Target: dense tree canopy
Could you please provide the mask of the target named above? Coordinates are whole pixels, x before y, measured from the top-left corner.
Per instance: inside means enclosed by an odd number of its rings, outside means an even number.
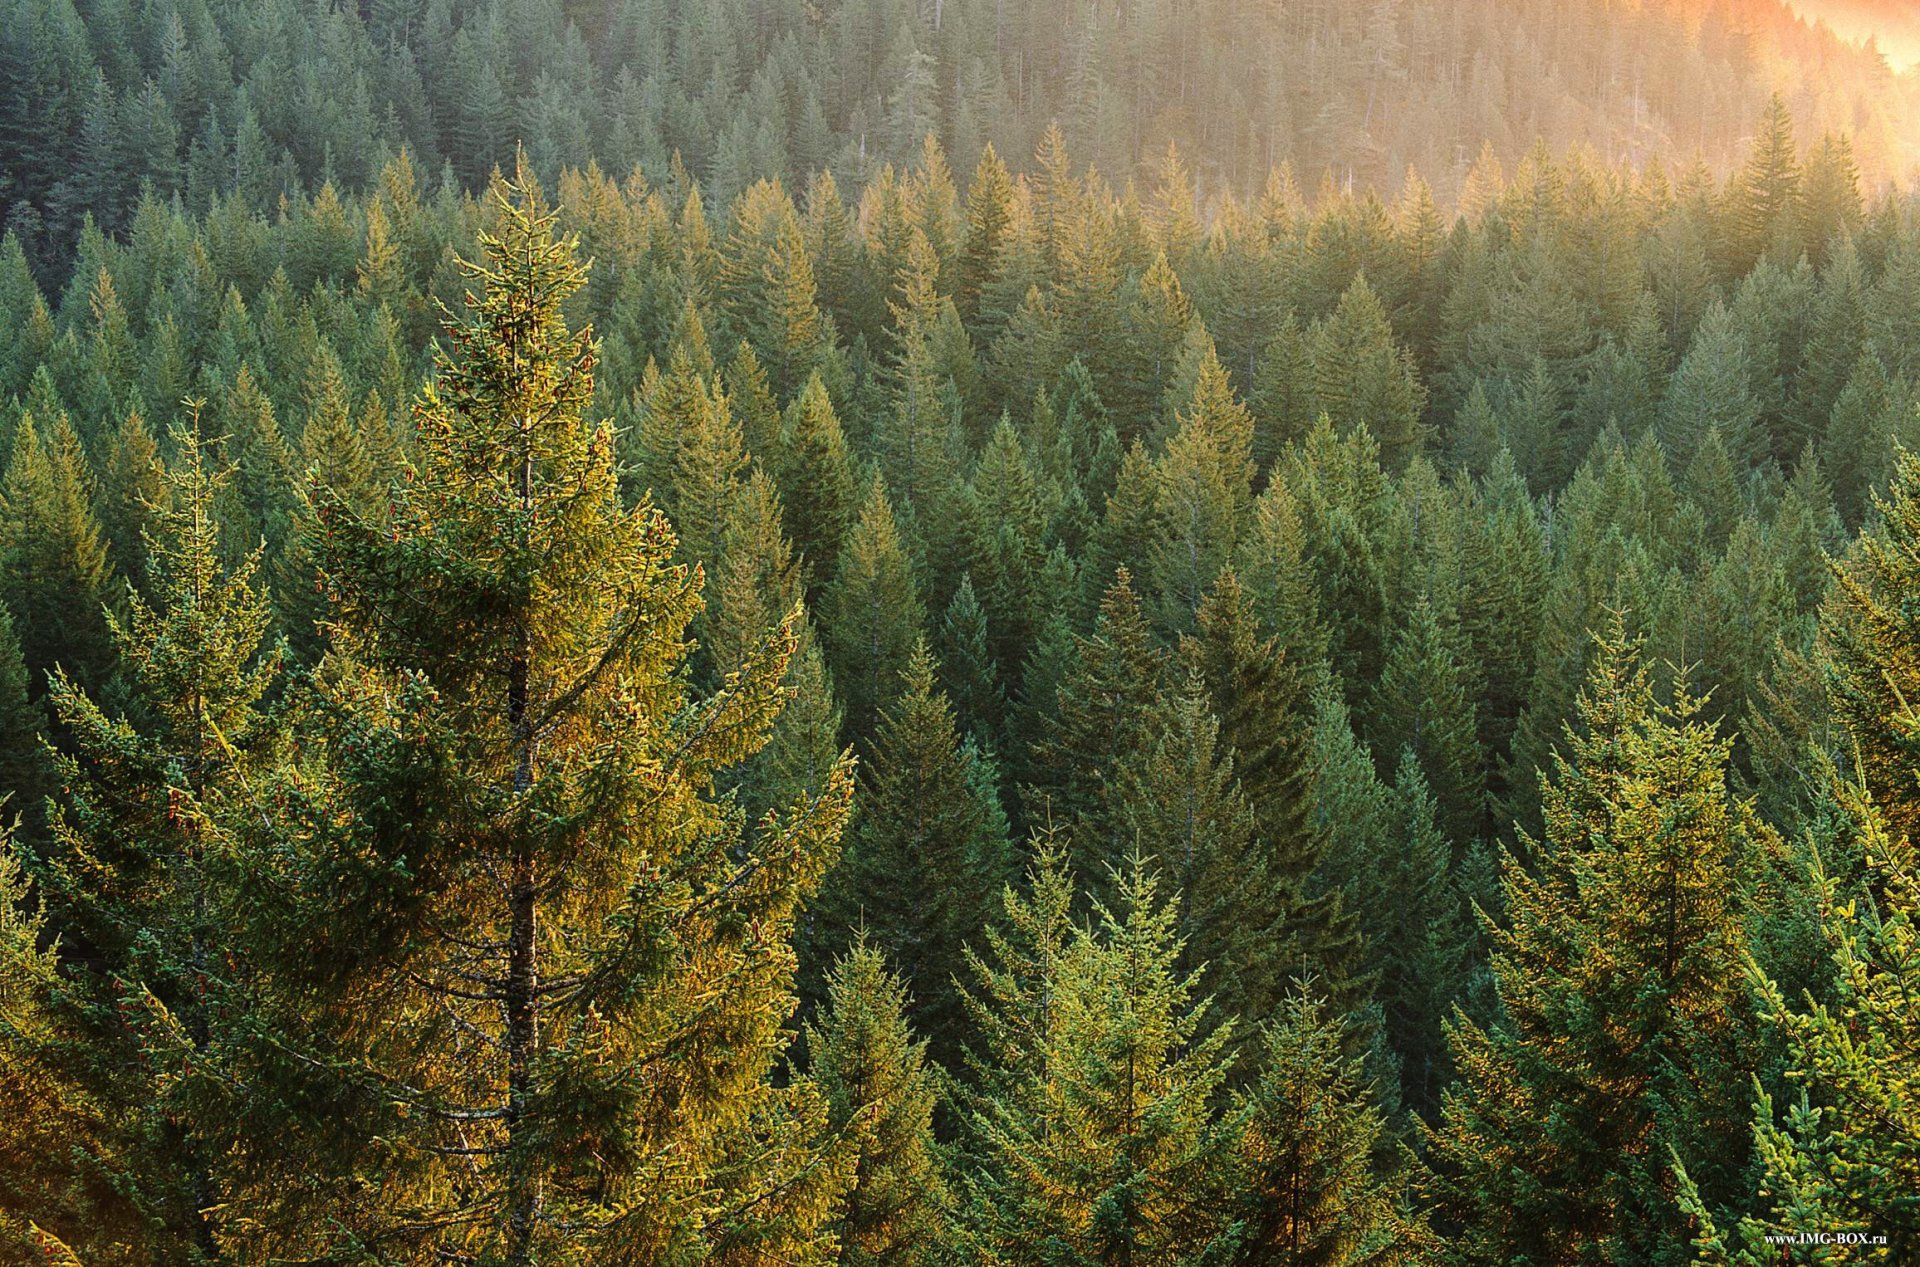
[[[0,793],[0,1258],[70,1262],[1297,1264],[1774,1261],[1780,1233],[1860,1232],[1873,1262],[1913,1254],[1913,869],[1920,686],[1920,213],[1884,175],[1905,91],[1874,56],[1761,9],[1559,2],[1140,6],[379,0],[358,5],[0,1]]]

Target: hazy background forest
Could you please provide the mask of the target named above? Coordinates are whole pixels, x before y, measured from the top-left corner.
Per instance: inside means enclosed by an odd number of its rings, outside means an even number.
[[[71,1263],[1627,1264],[1912,1261],[1920,1254],[1920,958],[1912,832],[1920,814],[1920,214],[1906,178],[1920,153],[1920,37],[1905,6],[1858,0],[1288,0],[846,0],[0,0],[0,784],[13,830],[0,859],[0,1261]]]

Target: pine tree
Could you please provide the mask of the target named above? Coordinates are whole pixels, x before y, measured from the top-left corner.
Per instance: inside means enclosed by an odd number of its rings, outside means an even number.
[[[40,736],[46,727],[45,712],[32,702],[28,672],[8,611],[0,603],[0,822],[11,821],[31,834],[41,821],[43,797],[49,789],[46,755]]]
[[[1356,1063],[1343,1052],[1342,1031],[1307,994],[1295,994],[1264,1035],[1264,1063],[1258,1078],[1238,1099],[1233,1116],[1240,1122],[1232,1200],[1241,1228],[1232,1262],[1240,1264],[1391,1264],[1429,1261],[1439,1248],[1436,1239],[1395,1188],[1376,1174],[1374,1160],[1384,1148],[1388,1132]]]
[[[836,965],[828,981],[826,1005],[819,1020],[804,1030],[809,1075],[825,1096],[834,1130],[847,1132],[857,1143],[854,1180],[834,1229],[840,1241],[840,1263],[853,1267],[897,1263],[912,1265],[935,1261],[943,1243],[949,1200],[931,1125],[938,1093],[936,1068],[928,1062],[926,1041],[916,1041],[907,1021],[908,993],[905,984],[888,969],[884,955],[862,936]]]
[[[1091,885],[1104,883],[1100,867],[1126,858],[1132,841],[1116,802],[1115,778],[1125,762],[1145,751],[1151,741],[1153,706],[1158,696],[1165,657],[1152,640],[1129,574],[1122,568],[1105,595],[1091,634],[1074,639],[1075,654],[1058,688],[1055,707],[1044,715],[1034,760],[1040,777],[1024,797],[1029,814],[1064,825],[1071,833],[1072,869]]]
[[[171,1258],[214,1253],[216,1224],[204,1212],[233,1190],[216,1181],[218,1126],[208,1119],[195,1069],[219,1044],[216,1027],[233,1016],[235,1001],[214,983],[217,879],[222,832],[215,819],[219,802],[242,791],[273,745],[259,705],[279,673],[279,655],[265,647],[271,610],[253,583],[258,554],[227,572],[213,503],[225,473],[209,468],[196,408],[193,424],[173,433],[178,465],[164,475],[165,508],[147,544],[154,605],[135,594],[112,631],[138,725],[109,712],[65,671],[55,671],[47,699],[68,746],[57,762],[62,792],[50,815],[50,843],[34,868],[37,886],[64,929],[85,952],[70,974],[60,1005],[98,1053],[88,1089],[118,1122],[119,1148],[94,1162],[134,1199],[154,1228],[157,1254]]]
[[[1223,367],[1208,349],[1190,407],[1179,416],[1178,428],[1155,468],[1153,528],[1148,557],[1159,626],[1176,633],[1192,632],[1202,601],[1232,557],[1252,499],[1253,424],[1250,415],[1232,395]]]
[[[838,418],[821,378],[814,374],[785,413],[775,473],[780,482],[788,535],[811,580],[810,590],[815,592],[836,574],[840,551],[857,512],[857,493],[852,463]]]
[[[1371,692],[1369,739],[1377,753],[1411,751],[1438,799],[1446,835],[1461,849],[1483,834],[1486,818],[1483,804],[1485,761],[1479,738],[1471,660],[1453,619],[1443,617],[1429,595],[1422,594],[1394,639],[1381,676]]]
[[[872,735],[880,709],[896,695],[900,672],[906,667],[925,620],[915,581],[883,482],[876,479],[842,550],[838,572],[821,599],[823,646],[836,683],[841,689],[849,735]]]
[[[1397,470],[1420,448],[1424,438],[1422,416],[1427,400],[1409,353],[1397,345],[1383,306],[1363,274],[1355,279],[1331,315],[1313,332],[1312,357],[1316,401],[1341,432],[1364,427],[1377,440],[1384,465]]]
[[[712,697],[692,699],[679,667],[699,598],[658,513],[621,505],[611,429],[585,424],[595,347],[560,312],[583,272],[524,177],[500,190],[465,317],[417,409],[418,452],[388,520],[370,521],[337,495],[317,494],[337,637],[298,726],[299,753],[260,793],[279,809],[246,857],[233,936],[270,966],[276,986],[248,1077],[304,1092],[265,1099],[314,1145],[297,1157],[250,1156],[256,1166],[280,1162],[244,1239],[250,1255],[327,1252],[377,1238],[387,1253],[474,1255],[527,1264],[567,1251],[639,1262],[717,1242],[773,1257],[820,1253],[846,1168],[821,1152],[826,1113],[817,1091],[768,1081],[793,1006],[788,938],[799,903],[819,878],[850,802],[850,770],[840,768],[823,795],[796,801],[743,847],[738,814],[709,796],[715,774],[759,749],[778,711],[795,633],[790,622]],[[383,1139],[379,1190],[360,1187],[368,1138]],[[389,1002],[371,1013],[349,1002],[377,995]]]
[[[1730,191],[1735,275],[1745,274],[1761,256],[1780,245],[1789,260],[1801,250],[1801,171],[1791,116],[1781,95],[1773,94],[1756,129],[1753,146]]]
[[[968,1178],[967,1245],[974,1260],[1010,1264],[1123,1263],[1197,1264],[1223,1260],[1232,1250],[1236,1231],[1220,1204],[1235,1144],[1214,1106],[1223,1084],[1225,1031],[1204,1029],[1194,978],[1176,968],[1181,947],[1174,910],[1138,854],[1117,882],[1117,909],[1098,911],[1098,925],[1077,929],[1064,947],[1052,938],[1040,944],[1040,1000],[1024,990],[1005,999],[1017,1008],[1011,1015],[990,1015],[989,1027],[1013,1044],[1034,1044],[1013,1053],[1013,1075],[1003,1093],[985,1098],[971,1124],[982,1154]],[[1021,1005],[1037,1001],[1045,1008],[1039,1017]]]
[[[922,641],[903,670],[899,696],[882,711],[863,775],[859,816],[841,868],[829,882],[828,905],[845,936],[858,927],[897,965],[912,995],[907,1018],[944,1064],[959,1050],[963,1013],[954,983],[964,961],[964,947],[990,917],[990,903],[1010,873],[1006,822],[995,793],[990,762],[958,733],[949,701],[936,684],[933,660]]]
[[[21,415],[4,481],[0,481],[0,573],[33,698],[40,698],[48,671],[59,665],[83,688],[95,692],[106,688],[115,657],[105,609],[118,595],[108,553],[93,507],[85,456],[64,416],[54,420],[44,437],[34,417]]]
[[[1759,1093],[1754,1128],[1760,1174],[1754,1211],[1723,1234],[1699,1188],[1682,1169],[1682,1208],[1701,1223],[1698,1262],[1756,1267],[1782,1258],[1778,1236],[1888,1238],[1839,1249],[1833,1260],[1897,1264],[1920,1252],[1920,1224],[1914,1219],[1920,1171],[1920,1115],[1916,1111],[1913,1047],[1920,1030],[1920,936],[1914,924],[1920,905],[1912,844],[1890,834],[1870,797],[1861,788],[1842,788],[1843,809],[1862,832],[1872,893],[1850,897],[1815,856],[1809,881],[1831,963],[1833,999],[1794,1001],[1756,965],[1749,965],[1765,1019],[1787,1039],[1789,1077],[1798,1091],[1780,1112],[1764,1089]],[[1815,1262],[1823,1251],[1816,1248],[1805,1259]],[[1822,1241],[1790,1241],[1786,1244],[1819,1245]]]
[[[88,1035],[75,1030],[56,1004],[63,990],[59,943],[52,937],[43,904],[29,887],[15,841],[8,837],[0,847],[0,1111],[8,1125],[0,1137],[0,1249],[11,1261],[74,1265],[82,1261],[70,1245],[96,1258],[149,1249],[144,1213],[107,1181],[95,1159],[117,1160],[118,1133],[111,1110],[95,1099],[74,1072],[86,1063]]]
[[[1181,643],[1182,659],[1205,686],[1212,711],[1218,719],[1220,740],[1232,754],[1235,774],[1252,810],[1258,834],[1276,847],[1286,847],[1310,835],[1313,764],[1309,746],[1310,712],[1306,681],[1277,636],[1263,636],[1256,623],[1252,602],[1232,568],[1223,572],[1199,610],[1196,634]]]
[[[1655,708],[1647,672],[1617,619],[1599,644],[1567,756],[1558,757],[1545,789],[1547,836],[1541,845],[1522,838],[1538,873],[1509,858],[1503,868],[1504,926],[1491,926],[1492,970],[1504,1016],[1486,1026],[1458,1016],[1447,1031],[1460,1078],[1444,1095],[1442,1119],[1428,1136],[1441,1212],[1463,1228],[1449,1252],[1454,1261],[1573,1261],[1596,1251],[1616,1260],[1669,1261],[1683,1257],[1689,1235],[1674,1206],[1669,1171],[1676,1158],[1700,1179],[1712,1206],[1726,1200],[1746,1157],[1742,1076],[1759,1062],[1752,1006],[1741,976],[1747,883],[1766,830],[1726,790],[1727,743],[1698,722],[1684,694],[1668,712]]]
[[[1879,527],[1862,535],[1852,556],[1839,568],[1820,617],[1826,655],[1822,658],[1832,713],[1844,726],[1855,748],[1862,781],[1884,815],[1890,835],[1920,840],[1920,799],[1912,795],[1911,772],[1920,761],[1920,738],[1903,722],[1920,686],[1920,633],[1911,596],[1920,592],[1920,565],[1915,562],[1915,543],[1920,541],[1920,457],[1904,451],[1897,456],[1895,479],[1883,498],[1875,498]]]

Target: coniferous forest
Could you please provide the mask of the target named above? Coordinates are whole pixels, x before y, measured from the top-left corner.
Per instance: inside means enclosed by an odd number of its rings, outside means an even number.
[[[1920,1263],[1920,194],[1920,82],[1857,38],[1874,5],[1585,0],[1010,2],[980,0],[0,0],[0,1264],[1145,1266]]]

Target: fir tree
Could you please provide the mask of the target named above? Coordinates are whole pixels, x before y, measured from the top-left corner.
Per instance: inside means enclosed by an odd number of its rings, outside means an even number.
[[[1862,788],[1842,788],[1843,807],[1862,833],[1872,892],[1850,898],[1815,855],[1809,881],[1831,963],[1832,1000],[1793,1000],[1755,964],[1749,964],[1765,1018],[1786,1038],[1793,1095],[1779,1111],[1766,1091],[1759,1092],[1754,1131],[1760,1173],[1755,1211],[1723,1232],[1691,1176],[1681,1168],[1681,1206],[1701,1223],[1698,1262],[1758,1265],[1781,1259],[1779,1236],[1887,1238],[1841,1249],[1850,1261],[1897,1263],[1920,1251],[1916,1180],[1920,1178],[1920,1115],[1916,1115],[1914,1045],[1920,1033],[1920,939],[1914,923],[1920,907],[1913,848],[1907,839],[1890,836],[1877,808]]]
[[[1854,743],[1862,779],[1894,836],[1920,840],[1920,798],[1912,795],[1911,771],[1920,763],[1920,739],[1905,722],[1911,701],[1920,697],[1920,631],[1915,630],[1916,613],[1910,596],[1920,592],[1920,560],[1916,560],[1915,543],[1920,541],[1920,457],[1902,450],[1897,459],[1895,480],[1883,498],[1875,498],[1880,527],[1861,536],[1855,553],[1839,569],[1820,618],[1828,653],[1823,659],[1832,711]]]
[[[1395,637],[1382,674],[1372,691],[1370,741],[1379,753],[1411,751],[1437,797],[1447,836],[1462,848],[1482,834],[1486,816],[1481,801],[1486,768],[1478,734],[1475,700],[1477,691],[1470,675],[1469,658],[1454,622],[1443,619],[1428,595],[1422,595]]]
[[[857,513],[857,494],[852,463],[836,412],[820,377],[813,375],[785,414],[775,471],[781,486],[787,533],[810,578],[810,590],[815,591],[836,575],[840,550]]]
[[[824,646],[836,683],[842,690],[849,734],[856,736],[872,735],[880,709],[896,695],[899,673],[905,668],[925,622],[917,588],[884,485],[876,479],[842,551],[838,573],[821,599]]]
[[[282,807],[248,852],[234,935],[270,965],[281,1004],[263,1026],[250,1077],[305,1090],[273,1102],[314,1145],[282,1166],[248,1230],[253,1255],[381,1242],[389,1253],[457,1253],[527,1264],[568,1251],[645,1262],[676,1246],[728,1245],[773,1257],[818,1253],[845,1171],[819,1152],[825,1112],[816,1092],[767,1080],[792,1008],[789,932],[799,903],[823,871],[850,797],[848,770],[764,825],[750,851],[740,846],[740,819],[709,795],[715,773],[759,749],[781,705],[791,623],[708,698],[692,699],[678,669],[699,599],[661,516],[620,503],[611,430],[584,424],[595,346],[560,314],[583,273],[523,178],[503,191],[453,346],[417,407],[418,455],[387,522],[368,520],[338,495],[317,494],[337,636],[298,729],[300,754],[261,793]],[[379,1138],[384,1180],[377,1193],[359,1188],[367,1140]],[[372,1014],[346,1004],[374,994],[391,1002]],[[706,1005],[725,981],[726,1010]]]
[[[1041,814],[1071,829],[1073,867],[1089,884],[1100,885],[1105,878],[1098,869],[1127,857],[1132,841],[1117,805],[1114,781],[1124,763],[1147,750],[1165,656],[1153,643],[1129,574],[1122,568],[1107,591],[1091,634],[1074,640],[1075,654],[1057,690],[1055,708],[1043,717],[1044,731],[1036,746],[1035,763],[1041,776],[1025,797],[1030,813]]]
[[[28,671],[7,610],[0,603],[0,799],[0,822],[12,821],[17,829],[32,834],[41,820],[49,770],[40,732],[46,728],[45,710],[32,702]]]
[[[214,1085],[198,1082],[224,1042],[218,1031],[235,1018],[236,1000],[215,975],[219,859],[224,841],[217,805],[242,791],[274,746],[259,705],[278,674],[278,655],[265,647],[271,609],[253,584],[258,554],[227,572],[213,503],[224,473],[210,468],[198,430],[180,427],[173,436],[179,465],[165,474],[166,507],[147,543],[155,605],[135,595],[112,631],[137,724],[107,711],[63,670],[50,681],[48,703],[68,744],[57,765],[62,791],[50,812],[49,843],[34,865],[37,887],[81,954],[70,968],[57,1007],[98,1058],[84,1064],[86,1090],[115,1122],[115,1141],[91,1161],[149,1220],[156,1256],[185,1261],[216,1254],[218,1221],[206,1213],[240,1191],[242,1181],[220,1176],[219,1117],[204,1105]]]
[[[1446,1093],[1441,1121],[1428,1136],[1442,1213],[1463,1228],[1448,1254],[1454,1261],[1570,1261],[1597,1250],[1618,1260],[1661,1261],[1681,1257],[1688,1237],[1665,1176],[1676,1157],[1700,1178],[1711,1204],[1726,1201],[1745,1158],[1741,1074],[1758,1063],[1753,1012],[1739,969],[1746,952],[1746,883],[1765,831],[1726,790],[1727,743],[1691,717],[1695,705],[1683,696],[1669,713],[1655,709],[1648,674],[1617,620],[1600,642],[1569,749],[1545,784],[1547,839],[1522,844],[1537,861],[1537,875],[1510,858],[1502,870],[1506,926],[1491,927],[1493,972],[1503,1016],[1485,1025],[1458,1016],[1447,1031],[1460,1078]]]
[[[23,414],[14,438],[11,459],[0,487],[0,562],[6,582],[6,597],[33,698],[40,698],[48,671],[59,665],[86,690],[105,689],[115,658],[105,609],[118,596],[105,541],[93,510],[86,459],[65,417],[57,418],[44,437],[34,417]]]
[[[1343,1053],[1341,1026],[1328,1019],[1307,994],[1294,994],[1264,1036],[1261,1075],[1239,1098],[1233,1115],[1239,1123],[1233,1203],[1240,1224],[1234,1264],[1390,1264],[1428,1261],[1438,1248],[1436,1239],[1393,1186],[1376,1175],[1374,1159],[1386,1143],[1387,1129],[1354,1061]]]
[[[884,955],[862,936],[835,966],[827,984],[827,1003],[818,1022],[805,1028],[808,1074],[824,1094],[834,1129],[847,1132],[857,1143],[854,1179],[835,1227],[840,1243],[840,1262],[851,1267],[893,1263],[914,1264],[936,1261],[944,1241],[949,1199],[931,1126],[938,1093],[935,1067],[928,1062],[926,1041],[915,1040],[907,1022],[908,994],[904,983],[888,970]]]
[[[1221,1260],[1234,1247],[1235,1229],[1218,1204],[1235,1143],[1213,1108],[1223,1082],[1225,1032],[1204,1030],[1194,978],[1176,968],[1180,947],[1174,911],[1137,855],[1117,881],[1118,910],[1099,910],[1097,926],[1077,930],[1056,961],[1047,965],[1046,1017],[1037,1032],[1017,1013],[1003,1029],[1038,1044],[1020,1056],[1021,1075],[1003,1096],[985,1101],[973,1124],[983,1155],[968,1184],[967,1235],[981,1261],[1040,1264],[1075,1262],[1195,1264]]]
[[[1427,401],[1409,354],[1396,344],[1385,310],[1363,274],[1346,291],[1333,314],[1314,331],[1312,357],[1316,401],[1342,432],[1365,427],[1377,441],[1384,464],[1396,470],[1418,451],[1423,439],[1422,415]]]
[[[953,984],[962,966],[965,942],[976,936],[990,914],[989,903],[1010,872],[1005,819],[997,799],[990,762],[958,734],[950,703],[936,685],[933,660],[922,641],[902,672],[902,692],[882,712],[862,779],[861,810],[843,865],[829,884],[828,904],[845,931],[860,927],[900,970],[913,996],[908,1015],[916,1033],[925,1035],[943,1064],[959,1049],[962,1008]]]
[[[1251,807],[1259,835],[1279,848],[1310,835],[1313,762],[1309,749],[1310,711],[1305,680],[1277,636],[1263,636],[1256,624],[1252,601],[1232,569],[1225,570],[1199,610],[1197,634],[1182,643],[1182,657],[1205,685],[1213,712],[1219,720],[1221,741],[1233,754],[1235,773]]]
[[[29,887],[14,840],[8,837],[0,851],[0,1109],[9,1127],[0,1137],[0,1247],[12,1260],[66,1265],[82,1262],[70,1245],[95,1256],[151,1251],[144,1212],[118,1192],[99,1166],[99,1158],[117,1162],[119,1138],[111,1110],[96,1099],[75,1072],[85,1066],[88,1035],[76,1030],[57,1002],[62,992],[60,945],[49,930],[45,908]]]
[[[1251,500],[1253,429],[1251,417],[1230,392],[1224,369],[1209,350],[1202,364],[1193,399],[1155,470],[1153,531],[1148,554],[1160,626],[1178,633],[1191,632],[1203,599],[1232,557]]]

